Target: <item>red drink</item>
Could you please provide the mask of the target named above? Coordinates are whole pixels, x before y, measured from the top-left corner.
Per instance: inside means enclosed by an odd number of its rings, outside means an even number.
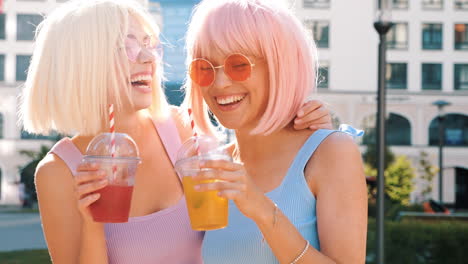
[[[99,199],[90,205],[90,210],[94,220],[97,222],[112,223],[118,223],[127,222],[129,214],[132,194],[133,190],[133,186],[108,185],[97,192],[101,194]]]

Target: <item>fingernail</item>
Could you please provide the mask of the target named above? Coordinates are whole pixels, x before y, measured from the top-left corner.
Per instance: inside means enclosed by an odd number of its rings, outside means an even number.
[[[294,123],[297,124],[301,123],[301,120],[297,119],[295,119]]]
[[[199,185],[195,185],[194,188],[196,190],[200,190],[201,187]]]
[[[302,110],[300,111],[299,111],[297,115],[300,117],[302,117],[304,113]]]
[[[107,183],[107,179],[103,179],[102,181],[101,179],[99,183],[102,185],[108,184]]]

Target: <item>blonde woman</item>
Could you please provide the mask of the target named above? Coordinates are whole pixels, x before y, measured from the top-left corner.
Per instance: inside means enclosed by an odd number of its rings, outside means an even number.
[[[134,1],[120,0],[77,0],[67,2],[49,14],[39,26],[34,52],[25,85],[21,110],[25,129],[30,132],[45,134],[52,130],[74,137],[61,139],[40,163],[36,172],[36,186],[43,229],[53,263],[202,263],[200,249],[204,233],[191,230],[179,178],[174,171],[173,164],[178,147],[191,133],[182,121],[177,108],[168,105],[161,84],[162,73],[160,49],[159,30],[148,13]],[[137,171],[130,212],[129,222],[121,224],[105,224],[93,222],[88,207],[100,197],[95,191],[106,186],[107,182],[96,164],[80,164],[87,145],[95,135],[108,131],[107,112],[109,103],[115,104],[115,130],[132,136],[138,145],[142,162]],[[322,107],[320,102],[315,101],[304,106],[301,128],[311,125],[330,126],[330,117],[327,110]]]

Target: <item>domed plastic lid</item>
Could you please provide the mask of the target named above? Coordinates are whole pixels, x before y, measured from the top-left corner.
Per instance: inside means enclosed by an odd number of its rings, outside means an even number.
[[[136,161],[140,161],[138,148],[134,140],[128,135],[124,133],[115,133],[115,154],[113,159],[118,160],[125,160],[129,161],[132,160]],[[102,133],[94,138],[89,144],[86,151],[86,158],[94,158],[103,159],[112,158],[111,133]]]
[[[202,135],[203,136],[192,137],[187,140],[179,149],[177,153],[177,160],[180,160],[192,157],[200,156],[217,155],[228,155],[226,150],[226,146],[222,145],[216,138],[210,136]]]

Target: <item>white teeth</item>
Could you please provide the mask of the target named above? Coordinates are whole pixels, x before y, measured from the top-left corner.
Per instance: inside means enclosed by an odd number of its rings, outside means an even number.
[[[138,76],[137,76],[131,79],[131,82],[146,81],[150,81],[152,80],[152,76],[150,75],[140,75]]]
[[[221,98],[216,98],[218,104],[224,105],[229,104],[240,101],[243,99],[244,99],[245,95],[235,95],[237,96],[232,96]]]

